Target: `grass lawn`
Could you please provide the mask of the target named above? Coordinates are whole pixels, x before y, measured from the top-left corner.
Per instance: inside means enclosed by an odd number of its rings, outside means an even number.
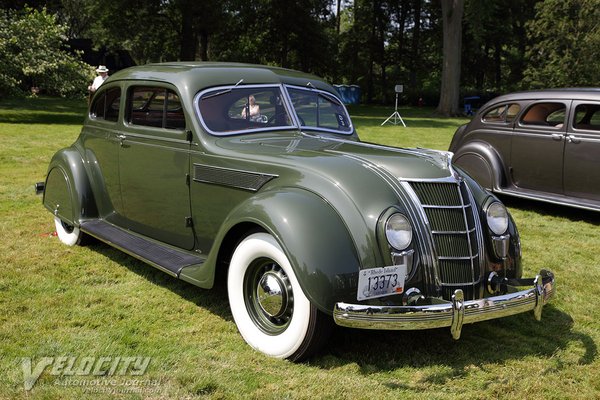
[[[385,332],[336,329],[324,352],[302,365],[265,357],[245,345],[231,317],[223,286],[208,292],[175,279],[99,242],[86,247],[65,247],[53,235],[53,220],[33,191],[33,182],[43,181],[48,163],[55,150],[73,143],[79,132],[85,111],[85,103],[42,98],[25,100],[4,100],[0,102],[0,334],[0,399],[193,398],[245,398],[446,399],[526,398],[531,399],[600,398],[600,308],[595,304],[600,298],[600,214],[504,198],[520,229],[526,275],[531,276],[544,267],[556,272],[558,294],[544,311],[541,324],[530,313],[464,327],[461,340],[453,342],[448,329],[413,332]],[[374,107],[354,107],[350,110],[362,140],[398,146],[446,149],[457,126],[467,120],[432,118],[430,109],[400,109],[408,128],[380,124],[394,109]],[[75,356],[77,364],[87,357],[151,357],[145,375],[59,376],[48,367],[30,392],[24,389],[23,357],[32,359],[32,369],[44,357]],[[94,379],[97,386],[82,385]]]

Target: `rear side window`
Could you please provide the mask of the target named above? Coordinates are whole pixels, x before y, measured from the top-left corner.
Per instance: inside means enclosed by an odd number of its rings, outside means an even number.
[[[185,129],[185,117],[179,97],[173,90],[157,87],[136,86],[131,88],[129,92],[128,109],[128,117],[127,119],[130,124],[137,125],[179,130]]]
[[[575,108],[574,128],[579,129],[591,130],[600,131],[600,104],[580,104]]]
[[[482,117],[482,121],[488,123],[509,123],[513,121],[521,109],[519,104],[514,103],[512,104],[505,104],[494,108],[489,111]]]
[[[117,87],[115,88],[110,88],[99,93],[95,98],[90,110],[91,117],[98,120],[104,120],[114,122],[118,121],[120,106],[121,89]]]
[[[522,117],[520,122],[525,125],[541,126],[558,127],[562,127],[564,123],[566,112],[566,106],[562,103],[546,102],[548,103],[537,103],[530,107]]]

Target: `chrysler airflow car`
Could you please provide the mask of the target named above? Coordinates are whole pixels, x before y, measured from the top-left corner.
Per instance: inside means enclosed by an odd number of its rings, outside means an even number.
[[[81,244],[86,237],[95,237],[175,277],[207,290],[221,277],[225,280],[233,319],[246,343],[267,355],[294,360],[306,359],[324,342],[333,324],[363,329],[412,330],[446,327],[457,340],[464,325],[530,311],[538,318],[555,289],[553,273],[543,270],[532,279],[522,279],[521,246],[517,229],[504,204],[451,163],[451,153],[430,150],[393,148],[362,142],[335,89],[315,76],[291,70],[254,65],[213,63],[168,63],[134,67],[113,74],[93,96],[81,133],[73,145],[57,152],[50,162],[45,182],[37,183],[45,208],[52,213],[59,239],[67,245]]]

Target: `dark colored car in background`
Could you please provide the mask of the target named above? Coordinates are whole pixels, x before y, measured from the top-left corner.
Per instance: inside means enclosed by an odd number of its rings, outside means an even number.
[[[361,142],[349,116],[334,88],[315,76],[289,70],[254,65],[213,63],[168,63],[124,69],[110,77],[94,95],[80,135],[72,146],[58,151],[50,162],[45,182],[38,184],[46,208],[52,213],[59,239],[68,245],[80,244],[86,236],[93,236],[140,259],[174,277],[208,290],[221,275],[226,281],[232,316],[242,336],[251,346],[271,356],[298,360],[307,357],[325,341],[331,324],[367,329],[420,329],[448,327],[457,340],[464,324],[533,311],[537,320],[554,290],[553,274],[543,269],[535,278],[522,279],[521,246],[514,220],[499,200],[466,175],[452,167],[450,153],[423,149],[399,149]]]
[[[465,171],[484,187],[494,192],[591,210],[600,210],[600,88],[583,89],[557,89],[514,93],[497,97],[484,105],[477,113],[471,122],[458,128],[448,149],[454,153],[453,165]]]

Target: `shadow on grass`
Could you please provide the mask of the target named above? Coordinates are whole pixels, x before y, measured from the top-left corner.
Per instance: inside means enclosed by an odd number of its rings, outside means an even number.
[[[25,124],[55,124],[82,125],[84,120],[87,107],[86,101],[80,100],[69,100],[57,98],[41,97],[36,98],[11,98],[0,101],[0,121],[4,123]]]
[[[55,124],[68,125],[83,125],[85,117],[83,113],[63,113],[59,114],[42,112],[28,113],[14,112],[16,113],[7,113],[5,112],[0,115],[0,121],[4,123],[17,124],[47,124],[51,125]]]
[[[596,226],[600,226],[600,212],[581,209],[560,205],[520,198],[500,194],[499,197],[507,207],[517,208],[521,210],[535,212],[545,216],[551,216],[568,219],[573,222],[577,222],[582,221]]]
[[[590,364],[597,358],[597,345],[589,335],[573,331],[573,320],[569,315],[556,309],[550,303],[544,310],[541,323],[535,320],[531,312],[501,319],[464,326],[460,341],[452,340],[449,328],[420,331],[388,331],[364,330],[336,327],[324,350],[308,361],[309,366],[327,370],[341,367],[350,364],[357,364],[364,375],[408,367],[414,368],[436,366],[443,366],[450,369],[444,372],[437,372],[423,378],[423,383],[439,384],[468,374],[468,367],[521,359],[530,356],[540,356],[549,358],[549,368],[569,368],[553,358],[557,351],[575,343],[584,348],[577,364]],[[183,299],[207,310],[227,321],[233,321],[228,303],[226,286],[222,279],[218,281],[212,290],[204,290],[170,276],[126,254],[103,243],[94,241],[89,247],[151,282],[175,293]]]
[[[87,247],[100,254],[119,264],[156,285],[163,287],[180,296],[181,298],[207,310],[227,321],[233,321],[229,306],[225,282],[216,281],[215,287],[209,290],[203,289],[169,275],[123,252],[93,238],[91,242]]]
[[[557,351],[575,343],[584,348],[577,364],[591,364],[597,356],[597,345],[590,336],[572,330],[573,322],[571,317],[549,305],[545,307],[542,322],[536,321],[530,313],[464,326],[460,341],[454,341],[451,337],[449,329],[440,329],[420,331],[374,331],[337,328],[328,345],[327,350],[310,362],[311,365],[325,369],[333,369],[352,363],[358,364],[361,372],[365,375],[407,367],[417,368],[421,367],[442,366],[450,369],[443,373],[437,373],[423,379],[430,383],[442,384],[448,380],[466,375],[469,366],[479,366],[522,359],[528,356],[540,356],[548,358],[549,368],[571,368],[552,357]]]

